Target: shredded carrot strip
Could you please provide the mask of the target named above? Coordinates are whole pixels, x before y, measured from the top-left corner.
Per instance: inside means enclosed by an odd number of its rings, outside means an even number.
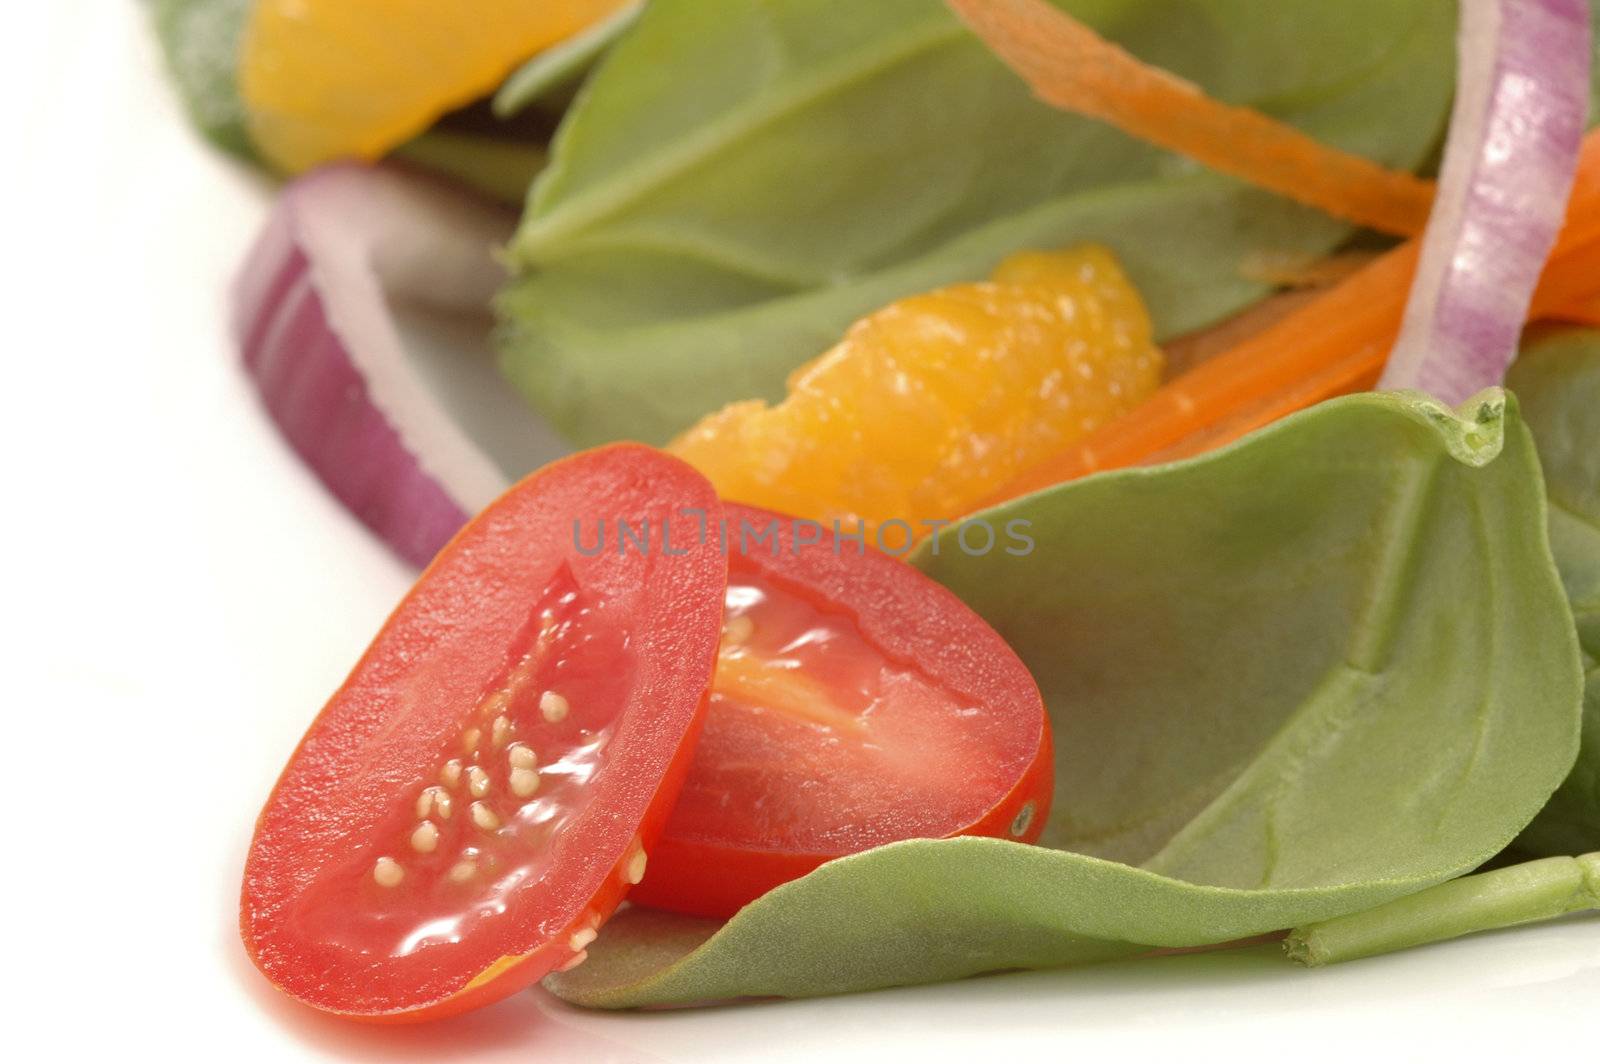
[[[1200,331],[1174,338],[1161,346],[1166,358],[1167,379],[1172,379],[1228,351],[1302,309],[1323,295],[1330,286],[1325,285],[1314,288],[1292,289],[1276,292],[1224,321]]]
[[[1184,155],[1207,166],[1341,218],[1391,234],[1410,236],[1423,231],[1433,196],[1432,183],[1324,145],[1297,130],[1252,109],[1229,105],[1207,97],[1195,86],[1163,70],[1144,63],[1043,0],[947,0],[952,8],[1046,103],[1109,123],[1129,134]]]
[[[1094,472],[1191,455],[1230,441],[1283,416],[1333,396],[1372,387],[1398,333],[1418,255],[1417,239],[1390,251],[1300,309],[1280,319],[1232,348],[1171,381],[1133,411],[1009,484],[989,500],[991,504]],[[1586,137],[1564,228],[1530,306],[1530,319],[1585,320],[1584,314],[1600,317],[1600,131]]]
[[[1581,232],[1575,227],[1571,239],[1565,235],[1543,277],[1530,312],[1530,318],[1549,318],[1569,321],[1587,319],[1595,313],[1595,306],[1600,294],[1600,224],[1596,224]],[[1586,265],[1590,272],[1577,268],[1557,268],[1556,263],[1570,261]]]
[[[1379,363],[1399,330],[1404,306],[1394,293],[1404,291],[1416,264],[1417,247],[1410,243],[1387,254],[1297,312],[1282,319],[1222,355],[1210,359],[1167,384],[1130,413],[1014,481],[996,498],[1009,498],[1089,473],[1139,464],[1239,410],[1296,387],[1322,367],[1337,363],[1352,352],[1375,347]]]
[[[1551,319],[1568,323],[1600,328],[1600,295],[1587,300],[1566,304],[1553,310],[1549,316]]]
[[[1188,436],[1171,447],[1147,456],[1146,464],[1191,457],[1230,443],[1283,417],[1337,396],[1374,388],[1389,354],[1390,342],[1379,343],[1369,343],[1307,376],[1290,388],[1246,406],[1217,423]],[[1556,319],[1571,323],[1600,325],[1600,239],[1592,239],[1551,260],[1544,281],[1531,309],[1530,319]],[[1581,285],[1591,293],[1583,299],[1571,299],[1568,291]]]
[[[1188,436],[1169,447],[1146,456],[1145,463],[1150,464],[1190,457],[1224,445],[1292,413],[1333,397],[1369,389],[1375,386],[1385,361],[1386,349],[1374,344],[1367,344],[1299,381],[1284,391],[1263,397],[1235,412],[1228,418]]]
[[[1292,289],[1321,288],[1346,279],[1378,257],[1379,252],[1367,250],[1348,250],[1309,258],[1303,254],[1259,252],[1240,262],[1240,273],[1247,279],[1278,287]]]

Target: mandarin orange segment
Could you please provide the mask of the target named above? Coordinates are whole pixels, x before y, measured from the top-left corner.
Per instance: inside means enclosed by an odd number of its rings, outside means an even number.
[[[624,0],[257,0],[241,46],[239,80],[253,142],[271,162],[294,173],[338,157],[375,158],[426,129],[441,115],[493,91],[516,65],[614,11]]]
[[[1164,366],[1145,307],[1112,255],[1103,248],[1088,246],[1063,251],[1019,253],[1001,264],[989,282],[960,284],[898,301],[854,324],[839,345],[790,376],[788,397],[773,408],[758,400],[733,404],[705,418],[675,441],[670,449],[700,469],[726,498],[853,529],[858,519],[871,530],[892,519],[907,522],[919,537],[929,530],[922,522],[960,517],[1018,473],[1136,406],[1157,387]],[[906,532],[885,529],[885,542],[897,549]]]

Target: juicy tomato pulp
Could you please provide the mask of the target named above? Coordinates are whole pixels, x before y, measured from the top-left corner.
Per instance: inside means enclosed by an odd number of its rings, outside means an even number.
[[[726,574],[725,558],[692,514],[718,512],[709,484],[684,463],[648,448],[626,445],[581,454],[535,473],[491,506],[440,553],[309,730],[262,812],[245,871],[241,916],[243,940],[258,966],[281,990],[326,1011],[373,1019],[419,1019],[463,1010],[508,995],[554,969],[580,963],[600,924],[641,877],[687,767],[716,656]],[[616,547],[618,520],[658,538],[670,526],[671,550]],[[611,545],[592,554],[597,536]]]
[[[907,838],[985,835],[1033,842],[1043,828],[1053,790],[1051,736],[1041,697],[1028,670],[995,631],[947,590],[902,561],[828,537],[796,546],[788,518],[725,503],[730,545],[752,548],[731,553],[723,636],[709,713],[685,784],[644,882],[629,897],[644,904],[707,916],[726,916],[765,892],[836,857]],[[740,522],[760,531],[775,520],[781,530],[770,549],[739,536]]]

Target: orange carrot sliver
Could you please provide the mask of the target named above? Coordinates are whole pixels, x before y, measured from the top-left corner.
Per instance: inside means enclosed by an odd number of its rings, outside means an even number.
[[[1374,344],[1368,344],[1296,383],[1284,391],[1267,396],[1233,413],[1230,417],[1186,437],[1170,447],[1147,456],[1145,463],[1167,462],[1194,456],[1225,445],[1292,413],[1337,396],[1370,389],[1376,384],[1387,356],[1387,349]]]
[[[1129,134],[1191,158],[1207,166],[1341,218],[1391,234],[1409,236],[1422,232],[1431,206],[1433,185],[1408,173],[1389,170],[1369,160],[1330,148],[1288,125],[1252,109],[1229,105],[1208,97],[1194,85],[1139,60],[1043,0],[947,0],[952,8],[1046,103],[1107,122]]]
[[[1415,239],[1391,251],[1302,307],[1223,353],[1166,384],[1134,411],[1008,484],[988,501],[992,504],[1094,472],[1192,455],[1228,442],[1288,414],[1334,396],[1373,386],[1400,328],[1420,245]],[[1587,313],[1600,318],[1600,133],[1585,138],[1565,226],[1532,301],[1529,320],[1551,317],[1582,320]]]
[[[1228,418],[1190,435],[1164,450],[1147,455],[1145,463],[1172,461],[1197,455],[1233,442],[1288,415],[1334,397],[1374,388],[1389,354],[1389,343],[1370,343],[1339,360],[1321,368],[1289,388],[1232,413]],[[1568,323],[1600,325],[1600,238],[1592,238],[1551,258],[1529,317],[1536,319],[1557,319]],[[1575,299],[1571,293],[1580,288],[1589,294]]]
[[[996,498],[1009,498],[1097,471],[1142,463],[1233,412],[1293,387],[1344,354],[1380,340],[1379,363],[1400,327],[1403,307],[1392,293],[1404,290],[1415,267],[1418,249],[1412,244],[1389,253],[1307,305],[1221,355],[1203,363],[1164,386],[1136,409],[1006,486]]]
[[[1553,309],[1548,317],[1552,320],[1573,324],[1600,328],[1600,294],[1587,300],[1570,303]],[[1600,263],[1597,263],[1597,270],[1600,270]]]
[[[1572,311],[1582,314],[1585,307],[1592,308],[1600,289],[1600,230],[1591,234],[1573,232],[1574,239],[1563,239],[1545,272],[1530,309],[1530,319],[1553,317],[1569,321]],[[1587,270],[1556,265],[1568,262],[1586,263],[1591,269]]]

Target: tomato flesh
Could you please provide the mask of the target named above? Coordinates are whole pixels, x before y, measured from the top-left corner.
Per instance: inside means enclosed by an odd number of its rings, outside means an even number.
[[[980,834],[1033,842],[1043,828],[1053,788],[1050,731],[1039,691],[1025,667],[999,636],[951,593],[901,561],[827,538],[797,547],[786,532],[772,549],[732,553],[721,649],[707,719],[685,784],[646,878],[631,899],[645,904],[708,916],[726,916],[761,894],[836,857],[907,838]],[[764,526],[775,518],[763,512],[725,504],[727,520]]]
[[[459,1012],[518,990],[553,969],[582,961],[586,945],[645,868],[688,765],[716,658],[726,562],[685,511],[717,512],[710,486],[687,465],[650,449],[625,445],[579,455],[534,474],[489,508],[440,553],[308,732],[262,812],[246,869],[241,912],[242,936],[258,966],[281,989],[319,1009],[369,1019],[417,1019]],[[619,521],[672,530],[673,549],[581,551],[578,528]]]
[[[607,617],[607,603],[579,585],[564,564],[538,601],[521,636],[513,641],[502,676],[469,710],[460,733],[445,742],[435,758],[436,770],[398,796],[376,837],[390,841],[376,856],[358,851],[341,868],[313,885],[292,907],[288,916],[308,936],[352,950],[400,958],[457,937],[465,927],[501,919],[510,896],[523,882],[543,879],[555,869],[561,836],[590,802],[590,785],[605,762],[634,673],[625,620]],[[569,708],[563,720],[547,720],[538,705],[545,691],[557,692]]]

